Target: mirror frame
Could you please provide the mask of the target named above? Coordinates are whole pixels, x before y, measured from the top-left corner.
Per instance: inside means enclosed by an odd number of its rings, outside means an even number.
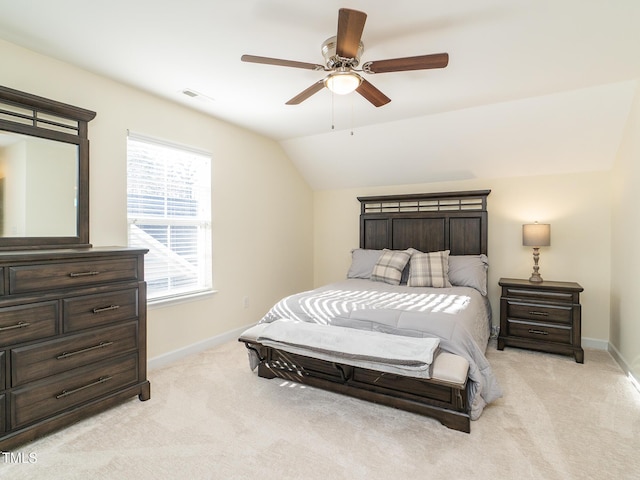
[[[30,237],[0,237],[0,250],[60,248],[84,248],[91,247],[89,240],[89,155],[88,122],[97,116],[95,112],[5,87],[0,85],[0,130],[10,132],[74,144],[78,146],[78,199],[76,236]],[[15,110],[7,107],[17,107]]]

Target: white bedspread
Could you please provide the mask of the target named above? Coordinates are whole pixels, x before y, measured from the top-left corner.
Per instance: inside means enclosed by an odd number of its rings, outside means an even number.
[[[329,361],[335,361],[354,366],[419,378],[430,378],[432,360],[439,344],[439,338],[407,337],[357,329],[286,320],[279,320],[266,325],[257,339],[259,343],[293,353],[301,354]]]

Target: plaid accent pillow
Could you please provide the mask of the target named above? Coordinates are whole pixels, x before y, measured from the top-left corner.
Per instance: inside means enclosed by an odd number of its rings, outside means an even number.
[[[406,251],[400,251],[384,249],[373,269],[370,279],[373,281],[377,281],[397,285],[399,284],[402,276],[402,272],[412,256]]]
[[[453,286],[449,283],[448,274],[448,259],[450,250],[426,253],[416,253],[411,256],[410,271],[409,273],[408,286],[413,287],[436,287],[440,288]]]

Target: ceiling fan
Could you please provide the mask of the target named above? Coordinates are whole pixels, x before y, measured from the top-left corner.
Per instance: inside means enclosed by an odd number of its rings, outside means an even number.
[[[245,62],[282,66],[328,72],[332,72],[285,103],[289,105],[297,105],[326,87],[336,94],[346,94],[356,91],[376,107],[383,106],[391,101],[386,95],[361,76],[358,72],[370,74],[440,68],[446,67],[448,63],[448,53],[443,53],[365,62],[360,70],[356,69],[359,64],[364,48],[361,38],[367,16],[364,12],[344,8],[340,8],[338,17],[337,36],[331,37],[324,42],[321,49],[325,60],[325,65],[316,64],[250,55],[242,55],[241,60]]]

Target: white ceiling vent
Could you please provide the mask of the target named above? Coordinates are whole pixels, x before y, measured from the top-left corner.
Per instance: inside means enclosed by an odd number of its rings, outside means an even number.
[[[184,88],[181,93],[189,97],[197,99],[204,102],[214,102],[215,100],[214,98],[194,90],[189,88]]]

